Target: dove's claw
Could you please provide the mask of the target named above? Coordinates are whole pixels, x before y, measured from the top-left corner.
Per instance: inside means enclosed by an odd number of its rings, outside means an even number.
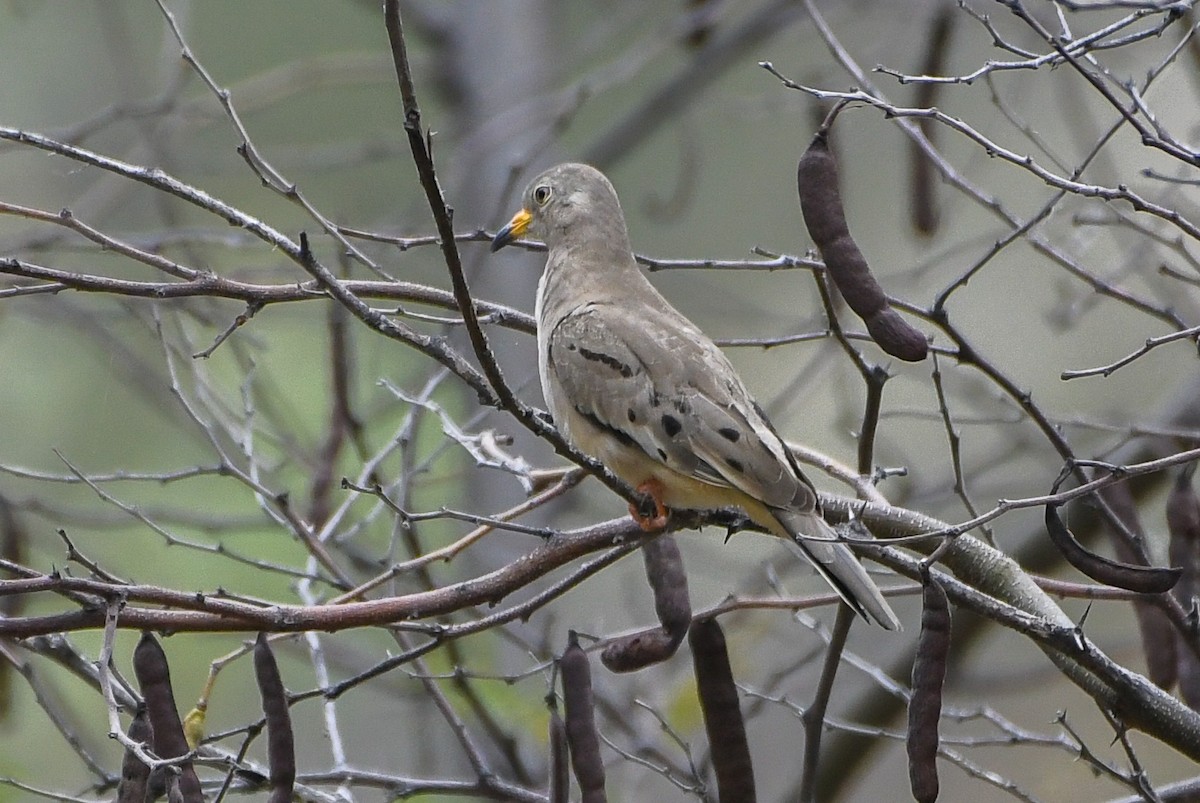
[[[629,508],[631,516],[644,532],[656,532],[665,528],[667,523],[669,513],[662,500],[664,488],[661,482],[657,479],[652,478],[638,485],[635,490],[639,493],[645,495],[653,504],[653,514],[630,502]]]

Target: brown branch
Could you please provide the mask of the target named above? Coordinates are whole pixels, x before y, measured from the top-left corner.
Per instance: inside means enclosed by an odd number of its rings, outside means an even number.
[[[273,284],[254,284],[207,273],[190,280],[175,282],[153,282],[129,280],[46,267],[15,258],[0,259],[0,273],[51,282],[62,286],[47,288],[55,293],[65,289],[147,299],[222,298],[266,305],[290,302],[327,299],[319,280]],[[459,309],[454,296],[444,290],[411,282],[395,281],[335,279],[346,292],[358,297],[410,301],[453,310]],[[532,316],[513,308],[487,301],[476,301],[477,314],[496,324],[527,333],[536,331]]]
[[[141,584],[114,584],[83,578],[38,574],[2,560],[0,570],[21,571],[27,579],[0,582],[0,594],[41,592],[90,594],[99,600],[121,597],[129,601],[118,620],[121,628],[181,632],[254,632],[260,630],[271,632],[332,631],[391,623],[397,626],[478,605],[492,605],[547,573],[585,554],[616,545],[638,543],[645,535],[632,519],[622,518],[552,538],[538,548],[493,572],[437,589],[377,600],[319,605],[253,605],[212,596]],[[104,606],[98,605],[77,611],[0,620],[0,636],[19,638],[58,632],[99,628],[104,625]],[[138,607],[135,603],[171,608]],[[417,622],[411,629],[428,629]]]
[[[495,395],[494,404],[508,412],[522,425],[551,444],[560,455],[585,468],[621,497],[644,507],[642,498],[597,461],[577,450],[532,408],[517,399],[505,381],[478,320],[476,308],[466,281],[453,230],[452,210],[446,205],[436,173],[429,143],[424,132],[408,60],[398,0],[384,0],[385,21],[404,108],[404,127],[419,177],[438,230],[444,260],[450,275],[456,301],[476,357]]]

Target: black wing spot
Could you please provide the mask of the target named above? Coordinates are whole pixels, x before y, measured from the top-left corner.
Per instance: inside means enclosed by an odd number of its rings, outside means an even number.
[[[740,433],[737,429],[730,427],[723,427],[718,430],[718,433],[724,438],[732,443],[736,443],[740,438]]]
[[[667,462],[669,458],[667,452],[661,448],[657,448],[657,453],[659,457],[663,462]]]
[[[732,468],[739,473],[745,473],[745,469],[744,464],[740,460],[733,458],[726,458],[726,463]]]
[[[622,377],[627,378],[631,377],[635,370],[629,365],[610,355],[585,348],[580,347],[579,352],[581,356],[590,361],[598,362],[618,372]]]
[[[627,411],[627,416],[630,423],[634,423],[638,420],[635,412],[633,408],[629,408]]]
[[[661,418],[661,423],[668,437],[673,438],[680,433],[682,426],[678,418],[665,413]]]

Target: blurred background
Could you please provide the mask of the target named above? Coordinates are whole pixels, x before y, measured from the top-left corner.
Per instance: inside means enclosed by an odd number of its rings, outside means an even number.
[[[416,91],[474,295],[531,313],[542,254],[511,248],[491,256],[486,237],[511,217],[528,178],[558,161],[589,161],[607,172],[621,195],[635,249],[656,263],[651,280],[727,351],[783,435],[854,467],[867,392],[859,372],[831,335],[811,269],[760,269],[813,250],[797,206],[796,163],[831,104],[781,84],[759,61],[802,86],[841,93],[859,87],[897,107],[938,107],[953,121],[925,125],[941,170],[914,154],[905,119],[859,103],[841,112],[833,132],[849,226],[887,293],[927,312],[946,289],[945,312],[983,360],[1025,394],[1078,456],[1133,462],[1194,444],[1198,430],[1195,340],[1180,337],[1110,374],[1063,381],[1061,372],[1103,366],[1198,319],[1195,167],[1122,125],[1117,104],[1140,110],[1164,142],[1197,142],[1198,73],[1191,15],[1119,3],[1029,5],[1049,31],[1108,43],[1080,60],[1116,97],[1115,104],[1072,67],[1035,61],[1053,50],[1000,2],[818,2],[826,35],[803,2],[474,0],[401,4]],[[526,498],[515,473],[481,466],[453,432],[492,433],[535,469],[563,462],[504,413],[479,409],[468,388],[427,357],[371,331],[319,298],[248,309],[242,301],[212,297],[165,300],[55,288],[0,268],[0,397],[0,496],[12,514],[8,557],[40,571],[87,572],[68,560],[63,533],[89,560],[130,581],[296,604],[335,596],[269,495],[329,534],[329,546],[353,582],[468,533],[473,525],[439,516],[415,524],[339,481],[375,478],[410,512],[499,513]],[[347,278],[451,287],[408,147],[394,67],[376,2],[165,2],[192,58],[228,96],[244,134],[189,60],[161,8],[144,0],[60,3],[0,1],[0,130],[29,132],[175,177],[295,239],[306,231],[321,262]],[[360,685],[327,705],[318,697],[294,705],[300,766],[316,799],[392,800],[400,785],[315,779],[349,768],[411,779],[473,778],[465,752],[427,691],[435,677],[499,776],[541,790],[546,772],[546,692],[569,628],[601,638],[657,624],[639,559],[618,562],[526,619],[480,633]],[[1129,771],[1129,758],[1096,706],[1023,637],[957,612],[943,717],[942,799],[1092,801],[1132,794],[1101,766]],[[174,279],[52,220],[60,211],[126,245],[240,282],[289,286],[309,277],[280,251],[203,209],[142,183],[15,141],[0,141],[0,260],[147,283]],[[1047,494],[1063,462],[1044,432],[996,378],[953,358],[953,343],[926,320],[911,318],[941,350],[941,404],[928,362],[902,365],[861,339],[854,345],[889,371],[872,464],[907,470],[878,486],[891,502],[954,523],[1005,500]],[[0,800],[36,799],[22,784],[88,800],[110,798],[120,758],[101,695],[39,650],[8,641],[0,746]],[[666,663],[624,676],[593,665],[610,800],[716,800],[687,649]],[[829,707],[821,800],[883,800],[907,797],[903,699],[919,620],[919,595],[896,598],[904,634],[854,626]],[[815,691],[834,609],[749,610],[722,617],[747,720],[760,801],[794,800],[801,772],[802,711]],[[679,533],[695,611],[728,598],[821,593],[822,583],[769,537],[713,531]],[[401,648],[383,627],[280,641],[276,647],[287,689],[303,693],[355,675]],[[531,534],[497,531],[452,561],[388,581],[376,594],[400,594],[463,580],[506,565],[539,543]],[[245,643],[246,634],[182,634],[164,640],[181,709],[191,707],[216,659]],[[1032,571],[1080,580],[1047,546],[1038,507],[1002,515],[984,535]],[[1144,671],[1143,643],[1128,602],[1094,602],[1086,631],[1117,662]],[[626,503],[592,480],[521,522],[564,529],[622,515]],[[244,727],[259,705],[246,660],[222,671],[207,710],[210,735]],[[532,336],[493,324],[487,332],[507,379],[526,403],[541,406]],[[450,311],[382,294],[371,304],[470,353]],[[1133,489],[1153,557],[1166,560],[1165,471]],[[1132,746],[1153,783],[1193,776],[1194,763],[1137,733]],[[9,617],[72,609],[53,596],[1,597]],[[1077,185],[1064,197],[1026,167],[998,157],[980,137]],[[1125,187],[1181,216],[1145,214],[1092,189]],[[96,660],[101,633],[70,633],[77,654]],[[113,654],[124,673],[138,632],[120,631]],[[943,409],[958,432],[961,491]],[[260,487],[216,470],[225,461],[242,468]],[[259,159],[282,178],[274,187],[251,167]],[[1090,603],[1066,598],[1061,607],[1078,620]],[[854,493],[813,469],[822,490]],[[935,86],[896,76],[960,76]],[[482,608],[446,618],[456,623],[488,615]]]

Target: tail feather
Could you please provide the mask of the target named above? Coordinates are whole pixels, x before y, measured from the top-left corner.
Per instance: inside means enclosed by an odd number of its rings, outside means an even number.
[[[775,509],[771,512],[790,536],[787,540],[816,570],[851,608],[866,619],[874,621],[886,629],[894,631],[902,630],[901,623],[872,579],[846,544],[836,540],[840,536],[817,513]]]

